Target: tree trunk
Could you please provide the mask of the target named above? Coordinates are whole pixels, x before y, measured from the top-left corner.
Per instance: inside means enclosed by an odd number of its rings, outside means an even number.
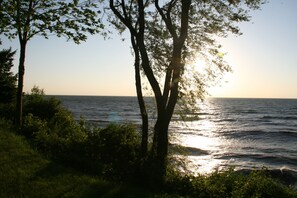
[[[157,143],[158,141],[157,148],[157,159],[160,160],[161,167],[165,170],[166,169],[166,165],[168,152],[168,134],[169,122],[167,121],[163,121],[161,122],[157,122],[154,129],[158,134]]]
[[[17,94],[16,113],[15,122],[17,127],[21,127],[22,125],[22,120],[23,98],[23,86],[24,82],[25,66],[25,59],[26,47],[27,41],[23,40],[20,40],[20,54],[18,72],[18,81]]]
[[[171,61],[170,66],[167,71],[166,76],[164,89],[164,93],[163,97],[158,98],[155,93],[158,106],[158,116],[156,124],[154,130],[153,155],[156,161],[157,168],[156,173],[159,174],[161,182],[163,182],[166,176],[167,163],[168,147],[168,133],[169,125],[174,111],[178,96],[179,91],[178,90],[181,75],[184,68],[182,61],[182,49],[186,40],[188,31],[188,23],[191,0],[182,0],[182,9],[181,24],[180,33],[178,37],[175,31],[172,31],[173,43],[173,52]],[[160,8],[159,10],[164,21],[165,21],[166,25],[169,30],[175,30],[167,17],[170,15],[165,16],[162,12],[164,12]],[[156,3],[157,8],[158,10],[158,1]],[[166,86],[170,85],[169,90]]]
[[[136,78],[137,78],[136,82],[137,96],[140,109],[142,121],[142,134],[141,149],[142,157],[144,157],[147,155],[148,139],[148,117],[145,105],[144,99],[142,94],[141,85],[141,81],[138,80],[138,77],[140,80],[140,72],[138,71],[136,71]]]
[[[132,32],[131,33],[131,41],[132,45],[135,55],[135,82],[137,95],[138,103],[139,104],[142,121],[142,132],[141,151],[142,157],[146,157],[147,153],[148,141],[148,117],[144,99],[143,97],[141,81],[140,68],[140,59],[139,50],[136,44],[136,39]]]
[[[153,146],[151,151],[152,161],[152,167],[151,167],[154,174],[152,176],[157,185],[161,185],[164,183],[167,173],[166,174],[167,165],[168,145],[168,130],[169,126],[168,117],[167,115],[163,114],[163,116],[159,116],[156,123],[154,127],[154,137]],[[165,111],[162,112],[165,113]]]

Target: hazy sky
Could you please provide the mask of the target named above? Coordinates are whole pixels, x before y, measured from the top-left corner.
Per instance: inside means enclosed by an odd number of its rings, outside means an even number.
[[[261,11],[256,11],[252,13],[252,21],[248,23],[239,24],[243,35],[239,37],[231,36],[226,39],[220,39],[224,49],[228,54],[226,58],[232,66],[233,72],[227,75],[221,84],[209,90],[211,96],[218,97],[249,97],[272,98],[297,98],[297,11],[297,0],[270,0],[270,3],[263,6]],[[89,37],[86,43],[77,45],[72,42],[66,42],[64,38],[60,38],[52,37],[47,40],[41,37],[35,37],[28,43],[26,63],[25,82],[24,90],[27,92],[35,85],[45,89],[46,94],[73,95],[135,95],[133,60],[131,53],[129,39],[124,42],[115,34],[111,40],[105,40],[98,35]],[[11,46],[14,50],[19,48],[17,41],[10,41],[2,38],[3,44],[1,48],[7,48]],[[18,54],[16,55],[15,65],[18,65]],[[14,70],[16,73],[17,69],[15,66]]]

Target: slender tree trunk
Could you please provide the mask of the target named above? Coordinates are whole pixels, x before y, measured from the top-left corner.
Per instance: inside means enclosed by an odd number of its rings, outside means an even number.
[[[142,122],[142,134],[141,149],[142,157],[144,157],[147,155],[148,139],[148,117],[144,100],[141,87],[140,73],[139,68],[139,64],[138,67],[135,67],[136,71],[135,75],[136,81],[137,96],[141,114]]]
[[[140,15],[139,18],[139,31],[134,27],[133,27],[132,23],[129,18],[126,14],[122,15],[117,9],[114,4],[114,0],[110,0],[109,5],[115,15],[126,25],[129,30],[131,34],[131,41],[133,49],[135,53],[135,72],[136,88],[138,100],[139,105],[142,119],[142,154],[145,155],[147,154],[148,134],[148,117],[142,92],[140,72],[140,53],[141,55],[141,59],[143,65],[144,61],[146,65],[149,66],[149,63],[144,44],[143,38],[145,25],[144,24],[144,8],[143,1],[139,0],[138,2]],[[139,42],[141,42],[143,47],[140,50],[139,46]],[[122,3],[125,14],[126,12],[124,4],[124,0]]]
[[[173,43],[173,50],[172,59],[169,67],[167,71],[166,76],[163,96],[160,99],[156,96],[157,103],[161,104],[161,106],[158,106],[158,116],[154,131],[153,154],[155,157],[157,165],[157,171],[160,176],[161,182],[163,182],[166,175],[167,162],[168,148],[168,134],[169,124],[173,114],[178,97],[178,90],[180,79],[183,70],[184,65],[182,63],[182,50],[185,41],[187,37],[188,29],[189,9],[190,11],[191,0],[182,0],[182,8],[181,25],[180,32],[179,36],[173,31],[172,31]],[[168,29],[170,30],[175,30],[174,29],[168,17],[168,14],[167,16],[163,15],[162,17],[165,22]],[[156,0],[156,6],[158,9],[158,3]],[[162,11],[160,8],[159,10],[162,16]],[[165,86],[169,86],[170,85],[169,89]]]
[[[136,44],[135,37],[135,36],[131,36],[131,41],[132,45],[135,55],[135,79],[136,89],[139,107],[140,107],[140,111],[142,120],[142,132],[141,151],[142,157],[146,157],[147,153],[148,145],[148,117],[144,99],[143,97],[141,81],[140,68],[140,61],[139,50]],[[131,34],[132,35],[132,31]]]
[[[16,115],[15,120],[17,128],[22,126],[22,120],[23,98],[23,86],[24,82],[25,66],[25,61],[26,47],[27,41],[23,40],[20,40],[20,54],[18,72],[18,83],[17,92]]]

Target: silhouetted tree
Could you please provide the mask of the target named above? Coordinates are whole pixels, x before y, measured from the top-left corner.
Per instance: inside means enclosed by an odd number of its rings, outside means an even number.
[[[134,54],[135,81],[137,97],[141,115],[142,123],[142,134],[141,149],[142,155],[144,158],[147,154],[148,146],[148,116],[142,90],[141,71],[141,60],[140,53],[137,42],[137,35],[140,34],[140,30],[138,26],[138,18],[132,13],[134,9],[127,9],[125,8],[125,4],[124,0],[122,3],[123,7],[123,12],[125,12],[126,13],[122,15],[118,10],[117,6],[120,4],[117,1],[115,6],[114,1],[110,1],[110,7],[115,15],[121,20],[119,21],[111,16],[109,18],[110,22],[121,32],[125,29],[125,25],[128,27],[131,37],[130,35],[130,39],[132,46],[132,47]],[[123,23],[126,25],[121,24]]]
[[[102,25],[97,17],[97,13],[95,10],[97,6],[94,1],[88,0],[73,0],[69,1],[59,0],[2,0],[0,3],[0,14],[1,18],[0,27],[0,31],[9,38],[13,38],[18,37],[20,45],[20,52],[18,72],[17,106],[16,119],[16,124],[20,126],[22,123],[22,100],[24,79],[26,50],[27,42],[36,35],[40,35],[48,38],[49,35],[54,34],[58,36],[64,36],[68,39],[72,39],[76,44],[87,39],[87,33],[93,34],[98,32]]]
[[[16,92],[16,86],[17,76],[13,74],[14,73],[10,71],[13,66],[13,58],[15,54],[15,51],[12,51],[11,48],[9,49],[2,49],[0,52],[0,103],[7,103],[12,102],[15,96]],[[0,44],[1,46],[1,42],[0,40]]]
[[[148,116],[143,94],[142,89],[142,84],[140,70],[141,70],[140,65],[140,56],[138,48],[136,44],[136,38],[135,36],[131,36],[131,42],[135,57],[135,61],[134,65],[135,69],[135,82],[137,95],[138,103],[139,104],[142,121],[142,132],[141,151],[142,157],[146,157],[148,150],[148,130],[149,132],[148,126],[149,128],[148,121]]]
[[[155,97],[157,109],[157,119],[154,128],[153,145],[151,153],[154,160],[156,174],[161,178],[158,179],[162,180],[166,174],[166,169],[168,149],[168,132],[169,124],[173,115],[177,102],[182,100],[180,109],[193,112],[194,106],[199,98],[203,98],[205,92],[205,88],[211,80],[215,80],[220,77],[223,72],[231,70],[229,66],[223,59],[223,54],[220,50],[220,45],[215,41],[218,36],[226,37],[229,32],[240,35],[239,29],[235,23],[249,20],[249,11],[253,9],[258,9],[265,0],[168,0],[160,2],[159,0],[139,0],[137,1],[109,0],[109,5],[115,17],[112,21],[116,28],[122,33],[126,27],[130,32],[132,44],[136,58],[138,55],[141,63],[141,68],[148,80]],[[191,65],[197,56],[203,57],[208,67],[204,75],[192,69]]]

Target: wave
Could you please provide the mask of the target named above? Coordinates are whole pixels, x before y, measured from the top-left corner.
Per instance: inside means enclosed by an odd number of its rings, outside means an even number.
[[[297,120],[297,116],[263,116],[262,119],[270,119],[275,120],[273,119],[284,120]]]
[[[250,161],[250,160],[258,162],[262,162],[267,164],[276,165],[288,164],[289,165],[297,166],[297,161],[295,157],[283,156],[277,155],[271,154],[273,153],[268,154],[262,153],[229,153],[222,156],[218,156],[218,159],[243,159],[246,161]]]
[[[233,109],[235,110],[231,111],[232,113],[239,114],[259,114],[260,112],[256,110],[252,109],[248,110],[240,109]]]
[[[203,150],[196,148],[184,146],[185,154],[194,156],[205,155],[212,159],[216,159],[224,154],[226,159],[235,158],[237,163],[249,168],[254,164],[266,164],[274,167],[287,166],[297,171],[296,141],[297,143],[297,100],[236,99],[215,99],[210,102],[206,101],[206,106],[201,107],[200,112],[196,113],[183,114],[188,120],[182,120],[178,114],[174,114],[170,127],[170,133],[173,133],[174,137],[189,138],[192,136],[201,136],[218,140],[222,140],[214,150],[208,149]],[[141,124],[141,118],[139,114],[139,109],[136,97],[63,97],[62,101],[73,113],[76,119],[79,120],[80,115],[84,115],[85,120],[93,123],[101,127],[106,125],[112,121],[116,121],[120,123],[130,121],[134,123]],[[152,98],[149,109],[150,122],[153,126],[156,120],[156,110],[153,106],[154,102]],[[194,121],[192,125],[189,121]],[[215,149],[223,149],[218,151]]]
[[[292,131],[294,130],[290,131],[282,131],[278,132],[281,133],[287,136],[292,137],[296,137],[297,139],[297,131]]]
[[[258,136],[262,136],[267,134],[267,132],[262,130],[249,130],[241,131],[233,130],[229,130],[231,131],[226,131],[222,132],[222,135],[227,138],[237,138],[235,139],[239,138],[243,138],[246,137],[251,136],[255,138]]]
[[[237,119],[227,118],[222,118],[224,119],[219,119],[213,121],[215,122],[219,122],[217,123],[224,122],[234,122],[239,121]]]
[[[244,130],[240,131],[234,130],[221,132],[222,135],[228,138],[249,138],[254,139],[261,138],[266,139],[270,137],[271,138],[273,137],[279,139],[281,139],[279,138],[287,139],[289,142],[290,138],[297,138],[297,133],[296,129],[291,128],[287,128],[285,129],[275,129],[274,131],[266,130]]]
[[[187,156],[194,156],[209,155],[209,152],[205,150],[194,147],[185,146],[178,144],[170,144],[170,149],[171,149],[176,153]]]

